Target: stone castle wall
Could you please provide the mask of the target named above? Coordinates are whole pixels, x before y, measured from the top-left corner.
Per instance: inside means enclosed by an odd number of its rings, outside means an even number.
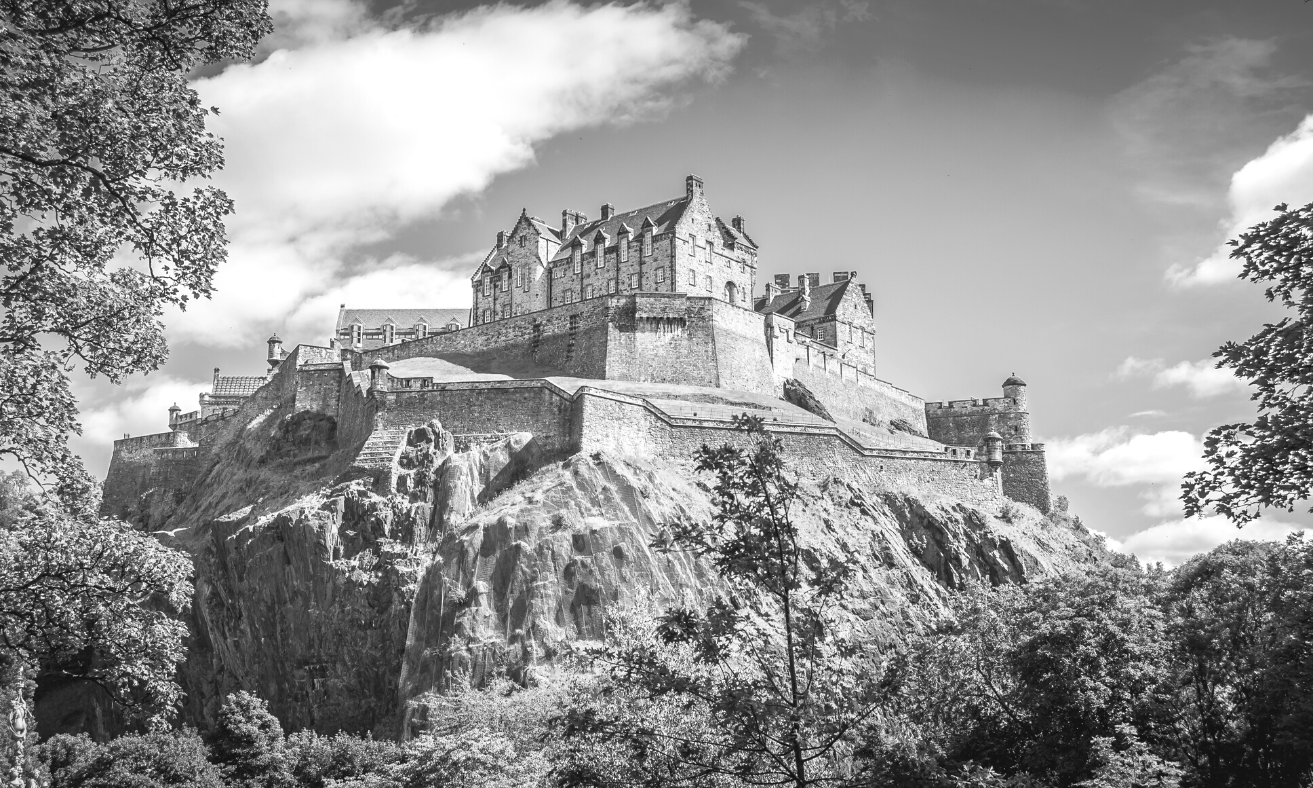
[[[1011,445],[1003,452],[1002,479],[1002,491],[1009,498],[1035,506],[1040,512],[1050,513],[1052,504],[1044,444],[1040,443]]]
[[[989,432],[993,431],[1001,435],[1005,443],[1030,443],[1030,415],[1015,398],[1008,397],[925,403],[925,416],[929,437],[944,444],[962,446],[980,446]]]

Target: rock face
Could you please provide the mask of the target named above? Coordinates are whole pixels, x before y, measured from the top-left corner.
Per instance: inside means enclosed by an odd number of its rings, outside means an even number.
[[[570,640],[604,638],[608,611],[619,606],[701,602],[717,587],[709,568],[684,556],[657,553],[648,546],[664,522],[710,515],[708,484],[692,472],[688,459],[581,454],[549,461],[526,432],[460,448],[437,421],[409,429],[389,472],[367,473],[351,466],[359,446],[339,446],[331,419],[283,410],[268,411],[237,427],[189,496],[141,502],[139,520],[193,555],[196,569],[190,657],[181,674],[188,699],[183,721],[207,729],[226,693],[245,688],[260,694],[289,729],[345,730],[391,737],[408,732],[407,703],[418,696],[503,675],[526,681]],[[800,467],[804,504],[793,512],[801,530],[821,549],[856,558],[855,612],[875,644],[886,645],[941,615],[948,592],[972,581],[1009,582],[1106,559],[1101,542],[1063,515],[1044,516],[1024,505],[1005,522],[992,513],[914,490],[865,488],[838,477],[808,478]]]

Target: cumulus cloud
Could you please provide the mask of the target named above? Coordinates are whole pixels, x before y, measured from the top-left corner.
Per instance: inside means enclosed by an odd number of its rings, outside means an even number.
[[[1082,478],[1097,486],[1106,487],[1152,484],[1179,484],[1184,474],[1202,468],[1203,445],[1201,441],[1190,433],[1179,431],[1165,431],[1154,433],[1137,433],[1124,425],[1070,438],[1048,439],[1046,446],[1050,475],[1055,482],[1068,478]]]
[[[1258,541],[1283,539],[1289,534],[1299,530],[1298,526],[1265,518],[1249,523],[1241,530],[1221,516],[1170,520],[1123,538],[1118,542],[1118,549],[1135,554],[1142,562],[1150,563],[1161,562],[1167,566],[1178,566],[1197,554],[1208,551],[1226,542],[1238,539]]]
[[[1185,361],[1169,366],[1161,359],[1142,359],[1132,356],[1124,360],[1113,376],[1122,380],[1143,377],[1152,378],[1152,387],[1156,389],[1185,387],[1192,398],[1201,399],[1214,397],[1246,390],[1246,382],[1237,376],[1229,369],[1219,369],[1211,359],[1194,362]]]
[[[480,192],[496,177],[533,164],[535,146],[559,134],[595,126],[627,123],[657,117],[677,102],[684,86],[721,80],[745,40],[721,24],[695,18],[686,4],[585,7],[558,0],[533,8],[497,5],[443,17],[416,29],[387,29],[361,15],[359,5],[341,0],[279,0],[273,10],[283,26],[280,48],[258,63],[237,65],[195,84],[204,102],[222,108],[213,129],[225,139],[227,165],[218,181],[236,201],[238,214],[229,220],[230,260],[218,273],[215,298],[170,318],[170,339],[212,346],[238,346],[260,339],[286,315],[311,314],[353,280],[434,306],[459,306],[469,295],[453,286],[452,261],[418,261],[406,266],[352,258],[352,250],[386,241],[408,223],[435,217],[456,196]]]
[[[1245,164],[1231,178],[1228,194],[1229,216],[1220,225],[1227,239],[1235,238],[1254,225],[1272,218],[1274,206],[1281,203],[1302,205],[1313,201],[1313,115],[1309,115],[1290,133],[1274,141],[1263,154]],[[1191,265],[1174,265],[1167,271],[1166,278],[1174,287],[1185,287],[1214,284],[1234,280],[1241,269],[1241,263],[1228,257],[1233,248],[1223,242],[1207,257]]]

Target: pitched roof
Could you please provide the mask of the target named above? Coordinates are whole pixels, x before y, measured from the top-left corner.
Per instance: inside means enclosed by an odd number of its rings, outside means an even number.
[[[754,306],[756,311],[765,314],[780,314],[799,322],[809,321],[836,314],[843,297],[852,280],[846,280],[841,282],[816,286],[811,288],[809,293],[810,301],[808,308],[803,311],[801,301],[801,291],[797,289],[778,294],[768,302],[764,296],[756,299]]]
[[[468,309],[344,309],[339,310],[336,328],[339,332],[357,320],[365,327],[374,328],[381,326],[390,319],[398,327],[409,328],[424,320],[433,329],[454,321],[465,327],[468,316]]]
[[[745,233],[738,230],[730,224],[727,224],[717,217],[716,222],[722,233],[727,237],[733,240],[736,244],[745,246],[754,249],[759,249],[753,239]]]
[[[646,220],[651,220],[653,227],[653,233],[663,233],[670,229],[682,215],[689,201],[685,196],[677,199],[665,201],[631,211],[614,214],[611,218],[604,220],[598,219],[576,226],[564,239],[553,261],[570,258],[570,245],[573,239],[578,238],[582,241],[584,253],[592,250],[594,237],[600,229],[608,239],[617,239],[621,224],[631,227],[641,227]]]
[[[236,396],[245,397],[252,394],[267,381],[264,376],[221,376],[213,383],[212,396],[231,397]]]
[[[559,228],[553,227],[539,217],[526,215],[527,220],[535,225],[540,233],[556,240],[560,241],[560,233]]]

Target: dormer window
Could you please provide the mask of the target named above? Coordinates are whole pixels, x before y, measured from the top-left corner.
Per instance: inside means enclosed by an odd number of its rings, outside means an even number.
[[[394,334],[394,326],[389,323],[382,325],[382,332],[383,342],[385,345],[389,345],[393,344]]]
[[[427,336],[428,331],[428,327],[426,323],[420,322],[414,326],[416,338],[423,338]]]
[[[353,346],[362,344],[363,338],[363,325],[356,323],[351,326],[351,342]]]
[[[456,331],[460,329],[460,324],[455,321],[450,321],[446,326],[447,331]]]

